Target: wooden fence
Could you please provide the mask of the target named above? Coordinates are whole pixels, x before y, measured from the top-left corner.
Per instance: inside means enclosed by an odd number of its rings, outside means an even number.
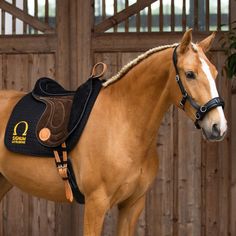
[[[235,91],[236,86],[227,79],[222,66],[225,59],[224,53],[216,42],[209,56],[219,71],[218,87],[226,102],[225,112],[229,123],[229,131],[225,140],[220,143],[209,143],[203,140],[199,131],[195,129],[191,121],[187,119],[184,113],[172,107],[167,113],[164,118],[158,135],[157,146],[160,158],[160,168],[157,176],[149,192],[145,209],[139,220],[135,236],[221,236],[236,235],[236,176],[235,172],[236,162],[236,139],[234,135],[236,131],[236,94],[231,95],[231,90]],[[107,77],[111,76],[130,60],[149,48],[159,45],[172,43],[181,39],[182,33],[173,32],[167,33],[125,33],[121,34],[111,33],[92,33],[93,23],[91,1],[71,0],[69,1],[59,1],[57,9],[57,27],[54,33],[31,36],[8,36],[0,37],[0,86],[5,89],[13,89],[29,91],[38,77],[43,76],[49,76],[55,78],[68,88],[74,89],[88,77],[92,63],[100,61],[107,63],[109,68]],[[7,195],[0,204],[0,236],[40,236],[45,235],[49,236],[82,235],[83,207],[76,204],[59,204],[33,197],[14,188]],[[105,222],[103,235],[108,236],[115,235],[115,228],[117,221],[117,209],[113,208],[107,215]],[[193,37],[195,42],[209,34],[196,32]],[[231,7],[232,13],[236,10],[232,0]]]

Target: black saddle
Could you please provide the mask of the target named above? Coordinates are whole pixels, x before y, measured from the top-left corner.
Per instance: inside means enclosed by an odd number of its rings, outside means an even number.
[[[90,78],[75,91],[68,91],[55,81],[48,78],[40,78],[36,83],[33,91],[25,95],[16,105],[13,110],[6,129],[5,138],[5,146],[11,151],[28,155],[41,156],[54,156],[51,148],[60,148],[60,145],[65,142],[67,146],[67,150],[70,151],[78,141],[89,117],[90,113],[102,86],[102,81],[97,78]]]

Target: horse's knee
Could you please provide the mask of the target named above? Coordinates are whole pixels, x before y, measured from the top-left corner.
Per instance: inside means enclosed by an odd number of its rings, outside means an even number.
[[[5,195],[12,187],[12,186],[0,172],[0,202]]]

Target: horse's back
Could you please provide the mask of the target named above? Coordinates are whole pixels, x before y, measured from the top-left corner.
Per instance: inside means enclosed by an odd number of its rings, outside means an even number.
[[[7,91],[5,90],[1,90],[0,93],[0,121],[1,119],[0,126],[0,133],[1,139],[2,141],[2,136],[4,136],[6,125],[9,118],[14,107],[19,100],[23,97],[25,93],[23,92],[16,91],[12,90]]]

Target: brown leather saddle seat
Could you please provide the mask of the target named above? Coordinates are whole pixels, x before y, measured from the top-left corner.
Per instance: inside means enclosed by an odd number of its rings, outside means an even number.
[[[59,84],[55,81],[48,78],[40,78],[35,85],[34,89],[32,93],[33,97],[37,100],[44,103],[46,106],[45,110],[37,124],[36,133],[38,140],[43,144],[49,147],[53,147],[57,146],[61,144],[65,141],[69,134],[68,126],[70,118],[72,106],[75,94],[75,91],[70,91],[66,90]]]

